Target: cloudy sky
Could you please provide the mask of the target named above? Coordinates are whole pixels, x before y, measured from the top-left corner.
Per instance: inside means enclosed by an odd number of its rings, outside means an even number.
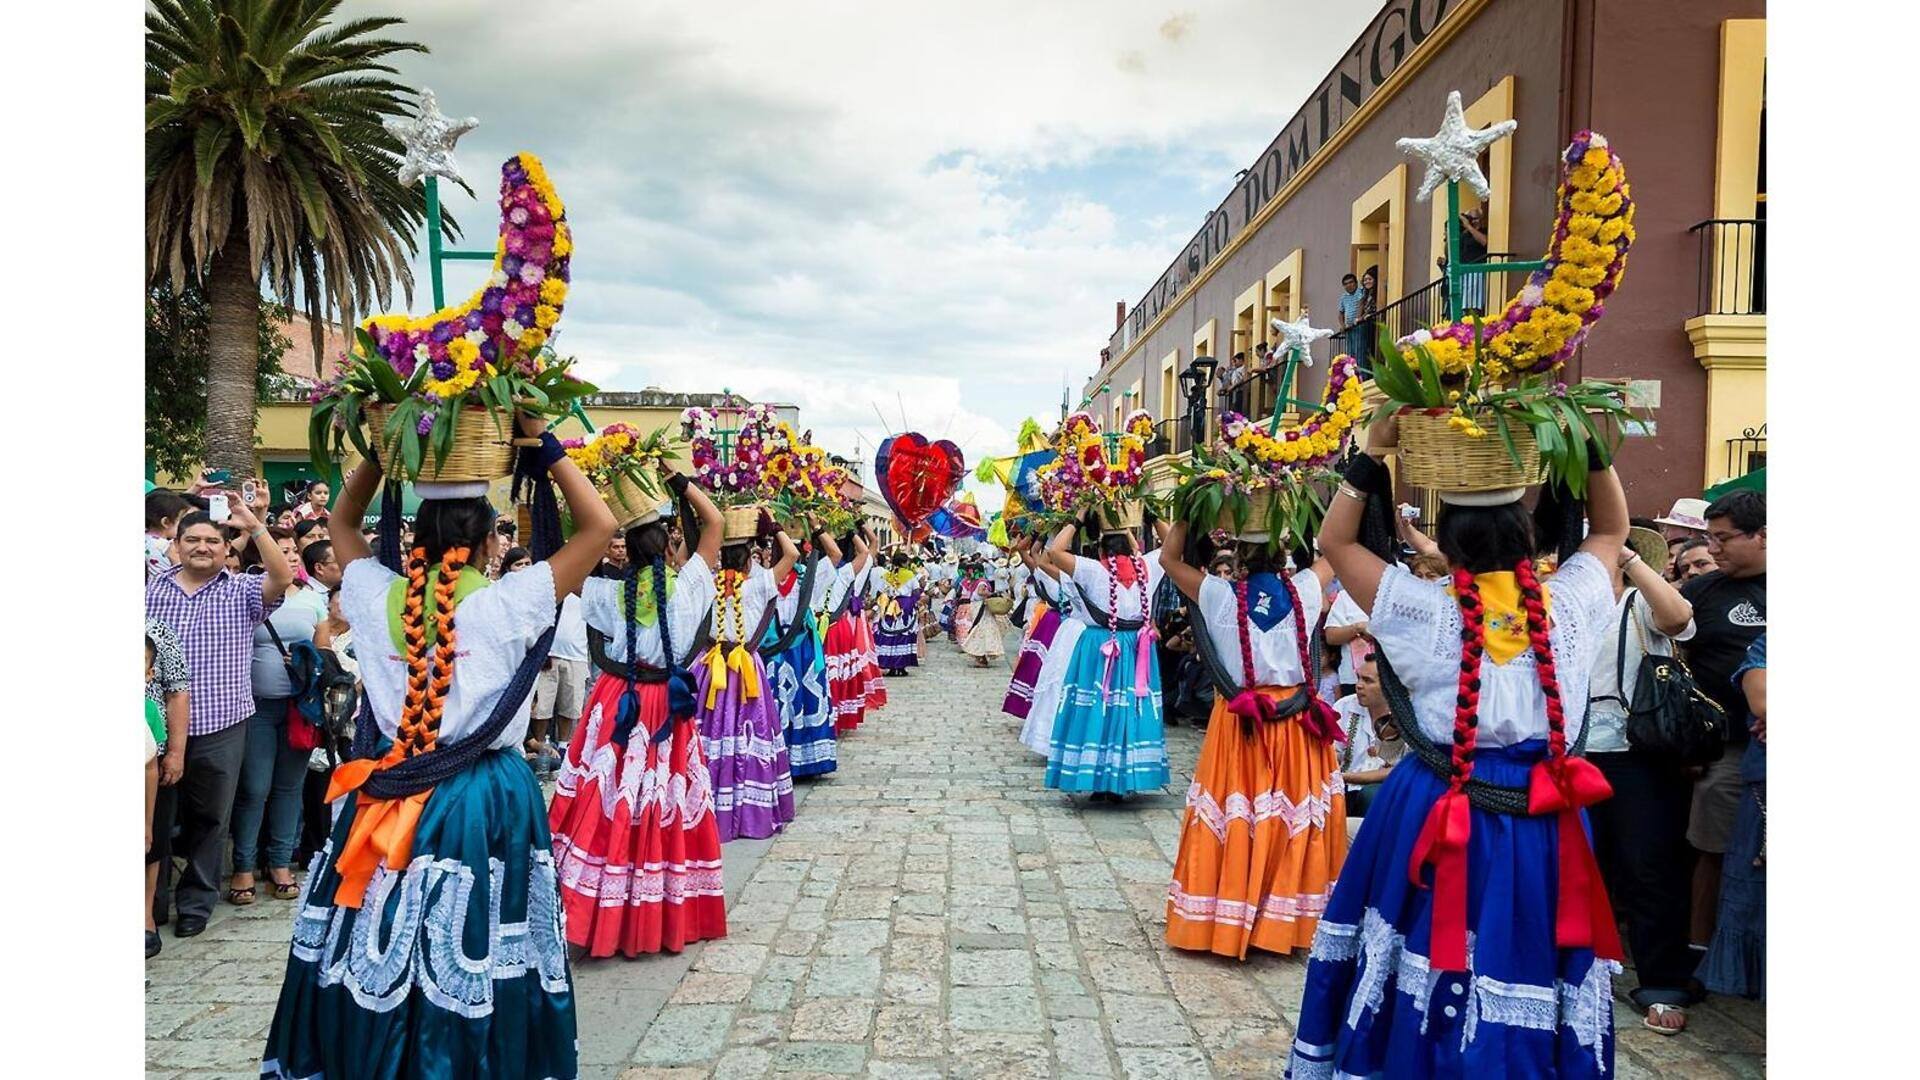
[[[404,81],[436,90],[444,112],[482,121],[459,145],[460,164],[478,193],[491,200],[500,161],[523,148],[543,156],[575,226],[574,285],[556,344],[604,389],[733,390],[754,399],[795,403],[820,444],[871,461],[874,443],[902,426],[960,443],[969,461],[1010,451],[1022,418],[1056,419],[1063,378],[1077,389],[1096,366],[1119,300],[1136,300],[1375,12],[1366,2],[978,2],[966,4],[733,0],[725,5],[599,0],[498,3],[487,0],[350,0],[346,14],[399,14],[432,54],[402,60]],[[476,246],[491,246],[492,208],[454,191],[449,202]],[[451,265],[447,295],[466,295],[482,274],[478,264]],[[422,264],[415,309],[430,303]],[[979,491],[982,506],[998,507],[998,492]]]

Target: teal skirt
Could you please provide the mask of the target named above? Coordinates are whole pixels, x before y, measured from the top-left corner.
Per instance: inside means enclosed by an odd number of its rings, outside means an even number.
[[[569,1078],[577,1075],[576,1022],[545,806],[537,783],[520,753],[499,749],[435,788],[425,803],[406,870],[377,869],[358,909],[336,907],[334,853],[346,841],[356,807],[349,802],[313,863],[298,905],[288,966],[262,1061],[264,1078],[512,1077]]]
[[[1117,636],[1120,649],[1109,678],[1102,648],[1113,635],[1104,629],[1090,627],[1078,636],[1069,664],[1059,709],[1052,728],[1045,786],[1071,792],[1106,792],[1120,794],[1165,787],[1169,779],[1164,734],[1158,658],[1150,649],[1148,695],[1135,693],[1137,631],[1120,631]]]

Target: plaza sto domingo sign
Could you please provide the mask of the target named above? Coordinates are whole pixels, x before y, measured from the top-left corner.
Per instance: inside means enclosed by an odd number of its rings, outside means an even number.
[[[1129,313],[1129,342],[1179,294],[1184,285],[1202,271],[1307,162],[1452,11],[1450,0],[1396,0],[1375,17],[1352,48],[1313,92],[1174,261]]]

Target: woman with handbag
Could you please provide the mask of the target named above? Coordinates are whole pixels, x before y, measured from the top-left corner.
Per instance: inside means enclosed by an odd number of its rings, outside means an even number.
[[[589,577],[580,593],[590,656],[598,672],[559,769],[548,817],[568,942],[595,957],[679,952],[689,943],[726,936],[720,841],[704,744],[693,718],[692,684],[683,663],[715,594],[713,572],[724,526],[721,513],[700,489],[682,477],[669,475],[668,485],[691,506],[701,522],[696,552],[677,573],[668,569],[666,515],[654,508],[616,523],[624,529],[629,562],[615,577]]]
[[[1333,713],[1316,695],[1308,629],[1317,622],[1331,571],[1324,559],[1289,576],[1263,536],[1243,536],[1238,560],[1248,574],[1233,584],[1184,562],[1187,525],[1174,524],[1160,555],[1167,576],[1192,604],[1194,641],[1239,691],[1217,694],[1187,800],[1167,906],[1166,941],[1175,948],[1245,959],[1249,946],[1283,954],[1308,947],[1341,868],[1347,846],[1345,801],[1335,746],[1341,735]]]
[[[324,601],[309,586],[290,585],[281,606],[254,628],[251,677],[256,709],[247,722],[245,751],[237,783],[231,819],[233,873],[226,896],[228,903],[241,906],[253,903],[257,897],[256,872],[264,866],[273,886],[270,895],[276,900],[293,900],[300,892],[292,870],[295,848],[301,832],[302,798],[307,764],[314,745],[298,746],[289,735],[298,722],[296,700],[302,688],[296,681],[291,647],[302,644],[310,646],[325,615]]]
[[[1595,655],[1589,694],[1587,752],[1615,793],[1589,810],[1596,856],[1624,928],[1638,983],[1628,999],[1645,1012],[1644,1027],[1663,1035],[1676,1035],[1686,1027],[1686,1006],[1700,1000],[1699,986],[1693,975],[1696,959],[1688,944],[1693,853],[1685,838],[1693,790],[1685,759],[1670,747],[1636,745],[1630,736],[1633,703],[1656,692],[1656,678],[1645,673],[1646,661],[1672,660],[1676,642],[1692,637],[1692,608],[1663,574],[1668,548],[1659,533],[1636,527],[1620,554],[1614,586],[1620,597],[1612,616],[1613,639]]]
[[[1354,840],[1311,947],[1288,1075],[1609,1077],[1613,1075],[1612,976],[1620,971],[1618,931],[1594,865],[1581,810],[1608,795],[1602,775],[1579,755],[1589,675],[1595,654],[1612,641],[1610,571],[1629,529],[1624,492],[1611,466],[1586,474],[1588,533],[1572,552],[1566,515],[1541,515],[1559,536],[1542,534],[1522,506],[1526,489],[1445,491],[1436,539],[1452,570],[1448,583],[1423,581],[1362,543],[1363,521],[1390,522],[1393,477],[1381,458],[1398,443],[1397,420],[1389,418],[1371,429],[1367,452],[1350,460],[1319,535],[1321,550],[1369,618],[1383,691],[1414,757],[1387,774]],[[1533,560],[1545,548],[1568,552],[1555,573],[1542,580]],[[1369,527],[1385,548],[1390,529]],[[1586,460],[1606,461],[1596,447]]]

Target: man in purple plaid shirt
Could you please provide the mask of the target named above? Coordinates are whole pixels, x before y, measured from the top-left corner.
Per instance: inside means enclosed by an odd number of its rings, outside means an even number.
[[[185,515],[176,527],[181,563],[149,578],[145,613],[173,629],[185,655],[190,681],[190,707],[185,766],[176,795],[181,848],[188,862],[173,895],[175,937],[190,937],[202,932],[215,902],[246,738],[245,722],[256,708],[250,679],[254,630],[279,603],[293,576],[277,543],[259,543],[268,531],[237,495],[228,495],[233,517],[254,538],[266,575],[236,574],[225,568],[226,542],[219,526],[203,510]],[[167,838],[155,835],[162,875],[155,899],[156,920],[164,923],[172,865]]]

